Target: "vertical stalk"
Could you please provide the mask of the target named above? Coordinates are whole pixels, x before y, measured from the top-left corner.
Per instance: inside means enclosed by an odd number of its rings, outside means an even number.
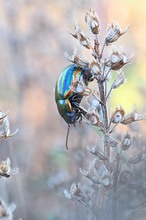
[[[106,138],[107,138],[108,126],[108,118],[107,103],[105,92],[105,81],[100,81],[102,80],[98,81],[98,86],[100,95],[100,99],[102,104],[101,103],[102,113],[102,120],[104,128],[103,136],[104,148],[104,156],[108,158],[110,162],[110,147],[105,143],[107,143]]]
[[[117,218],[117,210],[116,212],[117,208],[117,203],[115,195],[116,196],[115,192],[113,195],[112,202],[112,220],[116,220]]]
[[[106,138],[107,137],[106,135],[108,131],[108,117],[107,104],[106,93],[107,89],[106,80],[103,80],[104,79],[105,75],[105,65],[102,71],[102,73],[103,79],[102,78],[98,80],[98,87],[100,95],[100,99],[102,104],[101,103],[102,114],[103,130],[104,130],[103,135],[104,151],[104,156],[108,158],[109,162],[110,160],[110,147],[105,143],[107,143]],[[96,56],[96,60],[97,58],[99,62],[103,62],[101,61],[104,49],[106,45],[106,42],[104,41],[101,52],[99,52],[99,47],[98,36],[96,36],[94,40],[94,49]],[[109,70],[107,74],[109,73],[110,69]]]
[[[117,219],[117,188],[119,173],[120,158],[121,155],[120,154],[122,153],[118,154],[116,160],[116,164],[114,176],[114,184],[113,191],[112,206],[112,219],[115,220]]]

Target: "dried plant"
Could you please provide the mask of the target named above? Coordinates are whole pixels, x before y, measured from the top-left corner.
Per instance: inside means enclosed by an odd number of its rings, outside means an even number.
[[[132,56],[128,57],[125,52],[112,44],[128,31],[128,27],[122,30],[118,23],[110,25],[102,45],[99,41],[100,27],[100,22],[98,17],[93,10],[89,10],[85,16],[85,20],[94,38],[93,42],[89,39],[79,27],[77,24],[75,27],[75,32],[69,32],[73,37],[78,40],[82,46],[89,50],[93,58],[91,61],[82,59],[77,53],[77,51],[71,56],[65,53],[66,58],[80,68],[89,68],[97,82],[97,90],[93,91],[86,86],[83,81],[82,78],[75,80],[72,86],[72,90],[78,94],[82,94],[82,96],[87,96],[87,101],[89,108],[84,110],[88,113],[84,115],[84,122],[101,131],[102,136],[101,145],[96,143],[93,146],[87,147],[88,151],[94,156],[93,160],[91,161],[87,170],[80,169],[81,174],[89,180],[88,184],[72,183],[70,191],[65,190],[64,193],[67,198],[78,202],[92,210],[96,219],[110,219],[114,220],[119,219],[129,219],[130,211],[124,211],[124,213],[118,212],[117,204],[122,207],[123,203],[122,196],[126,196],[126,190],[120,198],[120,193],[123,186],[128,187],[129,181],[133,173],[133,167],[145,159],[145,152],[143,151],[131,158],[128,158],[125,153],[134,143],[133,138],[129,133],[123,134],[120,139],[115,135],[116,127],[120,124],[127,126],[134,122],[142,120],[146,118],[146,114],[138,114],[135,106],[132,111],[127,114],[122,106],[116,107],[116,109],[109,113],[108,107],[108,102],[113,90],[117,89],[124,84],[126,80],[123,68],[131,61]],[[112,46],[111,50],[107,56],[105,56],[104,50],[110,46]],[[116,78],[111,85],[113,70],[117,75]],[[135,207],[139,207],[136,203]],[[117,202],[122,201],[121,204]]]
[[[9,120],[7,114],[8,113],[2,113],[4,112],[0,111],[0,139],[1,141],[13,136],[14,135],[18,132],[18,128],[15,132],[11,132],[10,129],[10,125]],[[0,180],[2,181],[9,177],[14,175],[18,173],[19,171],[19,169],[17,168],[12,168],[11,166],[11,162],[9,158],[7,158],[7,159],[0,162]],[[7,206],[5,202],[1,199],[0,200],[0,219],[5,220],[13,220],[13,211],[15,210],[16,206],[13,202],[10,206]]]
[[[0,113],[0,139],[4,140],[8,138],[13,136],[14,135],[18,132],[18,129],[14,132],[11,133],[10,131],[10,127],[8,118],[7,114],[9,113],[3,113],[1,110]]]
[[[0,219],[5,220],[13,220],[13,211],[15,210],[16,206],[14,203],[10,204],[10,206],[7,206],[5,202],[1,199],[0,200]]]

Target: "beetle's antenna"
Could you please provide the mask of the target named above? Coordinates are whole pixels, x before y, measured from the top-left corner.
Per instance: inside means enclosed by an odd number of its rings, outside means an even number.
[[[66,148],[68,151],[68,140],[70,127],[70,124],[68,124],[68,126],[66,138]]]

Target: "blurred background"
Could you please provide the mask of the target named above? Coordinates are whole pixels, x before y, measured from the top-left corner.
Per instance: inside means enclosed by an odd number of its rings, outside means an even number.
[[[90,35],[88,28],[84,20],[85,12],[91,8],[95,10],[100,18],[101,28],[100,40],[102,41],[106,34],[107,26],[109,23],[118,21],[121,27],[124,28],[129,24],[129,30],[126,35],[122,36],[116,44],[122,46],[125,52],[129,55],[133,54],[133,59],[131,63],[125,67],[125,74],[128,81],[118,90],[113,92],[111,103],[113,108],[118,105],[122,105],[127,113],[133,109],[135,103],[140,112],[146,111],[146,35],[146,1],[126,0],[79,0],[42,0],[0,0],[0,6],[0,107],[4,112],[9,110],[9,117],[11,124],[11,132],[18,128],[20,133],[6,141],[1,143],[0,154],[0,160],[4,160],[9,156],[12,161],[12,166],[18,166],[20,170],[19,175],[0,183],[0,196],[8,203],[14,202],[17,206],[14,215],[15,220],[19,218],[33,220],[48,220],[69,219],[75,208],[75,204],[67,200],[63,195],[63,189],[70,188],[70,184],[74,181],[80,181],[80,175],[78,169],[86,164],[85,158],[88,157],[85,150],[87,145],[94,144],[98,137],[94,130],[83,124],[79,125],[75,128],[71,128],[69,139],[69,151],[66,151],[65,144],[67,126],[59,115],[54,98],[54,89],[57,78],[61,72],[69,63],[64,56],[65,51],[72,55],[75,46],[79,54],[87,60],[90,52],[81,47],[78,42],[69,35],[68,29],[74,30],[75,21],[77,21],[84,32]]]

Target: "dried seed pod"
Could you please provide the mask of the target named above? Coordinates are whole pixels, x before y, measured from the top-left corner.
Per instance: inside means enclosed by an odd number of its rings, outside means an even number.
[[[83,96],[87,96],[91,93],[91,89],[86,86],[82,77],[78,77],[76,78],[74,77],[71,88],[70,89],[74,92],[79,94]]]
[[[123,118],[125,114],[125,112],[123,108],[121,106],[120,108],[116,108],[115,112],[112,114],[111,118],[111,122],[114,123],[118,123],[122,122]]]
[[[124,168],[120,173],[119,180],[119,184],[123,185],[127,183],[130,179],[132,175],[132,173],[130,169],[127,169],[125,166],[125,170]]]
[[[98,174],[101,178],[105,176],[106,174],[107,176],[109,172],[107,168],[102,162],[103,161],[99,161],[98,159],[94,159],[96,160],[93,160],[93,165],[96,170],[97,170]]]
[[[137,111],[136,107],[134,105],[133,111],[126,115],[124,117],[121,123],[125,125],[130,124],[133,122],[142,120],[146,118],[146,114],[138,114]]]
[[[86,12],[85,19],[85,20],[89,27],[91,32],[96,35],[99,34],[100,29],[99,26],[99,21],[98,17],[95,12],[94,12],[91,8],[89,12]]]
[[[105,141],[106,144],[110,147],[117,147],[118,143],[113,139],[109,136],[106,136]]]
[[[124,150],[124,151],[129,149],[130,145],[131,147],[132,140],[130,135],[128,134],[127,133],[125,137],[124,137],[122,142],[121,145],[122,150]]]
[[[106,39],[105,37],[105,41],[106,45],[109,45],[114,42],[121,36],[125,33],[127,32],[128,28],[128,27],[123,30],[121,29],[118,23],[114,24],[116,25],[111,24],[108,29]]]
[[[92,191],[91,187],[89,187],[85,185],[82,187],[82,193],[81,202],[86,206],[90,207],[91,205],[91,198],[92,200],[94,195],[93,194],[93,189]]]
[[[76,50],[74,50],[74,54],[71,56],[70,57],[66,51],[65,54],[64,54],[67,60],[68,60],[76,65],[77,67],[82,68],[88,68],[89,66],[89,62],[85,60],[84,60],[81,58],[80,58],[79,54],[78,56]]]
[[[8,138],[9,137],[13,136],[14,135],[18,132],[18,128],[15,132],[11,133],[10,131],[10,127],[9,120],[7,114],[8,113],[4,114],[1,110],[0,112],[0,139],[4,140]]]
[[[89,106],[89,108],[88,112],[91,113],[95,113],[97,111],[98,113],[101,109],[100,101],[99,100],[94,93],[91,93],[87,98],[87,102]]]
[[[101,121],[100,118],[99,114],[97,113],[87,113],[85,116],[85,117],[88,121],[90,123],[95,126],[102,128],[102,126],[103,126]]]
[[[13,218],[13,213],[16,207],[17,206],[13,203],[12,203],[8,206],[1,198],[0,200],[0,218],[3,220],[12,220]]]
[[[125,77],[123,72],[119,72],[121,73],[119,74],[117,79],[114,81],[113,85],[113,89],[115,89],[122,85],[125,81]]]
[[[20,171],[19,170],[18,168],[11,168],[11,162],[9,158],[7,158],[7,159],[1,162],[0,167],[0,180],[4,180],[4,179],[16,174]]]
[[[107,160],[108,160],[100,150],[97,150],[99,149],[95,146],[91,147],[87,147],[88,150],[100,160],[106,161]]]
[[[84,170],[80,168],[79,169],[82,175],[86,176],[84,177],[89,177],[89,172]]]
[[[72,196],[80,196],[81,192],[81,185],[82,184],[78,183],[79,184],[73,183],[71,186],[70,192]]]
[[[113,70],[118,70],[120,69],[125,65],[131,61],[131,58],[129,58],[126,56],[124,52],[120,51],[118,48],[114,47],[110,55],[109,56],[105,61],[105,65],[110,67]]]
[[[72,33],[70,30],[70,34],[75,38],[78,40],[79,40],[80,44],[85,47],[85,48],[90,49],[92,48],[91,43],[89,38],[85,36],[85,34],[81,30],[78,25],[75,25],[75,33]]]
[[[95,193],[94,189],[89,186],[81,186],[81,184],[80,183],[76,184],[74,182],[71,186],[70,192],[69,192],[66,190],[64,190],[64,193],[67,198],[72,200],[77,201],[84,205],[84,206],[92,208],[94,204],[94,201]]]
[[[106,189],[111,190],[113,186],[113,180],[112,175],[105,175],[102,179],[102,181],[103,185]]]
[[[82,192],[81,188],[81,184],[80,183],[76,184],[78,183],[72,183],[70,190],[70,192],[69,192],[66,190],[64,190],[64,194],[66,197],[67,198],[73,200],[81,201]]]
[[[102,71],[102,69],[100,63],[98,61],[94,61],[94,60],[90,63],[90,67],[91,71],[92,72],[94,76],[98,78],[100,75],[101,77]]]
[[[9,158],[7,158],[7,160],[1,162],[0,167],[0,173],[3,174],[7,174],[5,175],[10,176],[10,172],[11,168],[10,167],[11,163]]]
[[[95,169],[90,169],[90,166],[88,171],[85,171],[80,168],[81,169],[79,169],[82,175],[86,177],[92,182],[95,184],[99,184],[100,183],[99,178],[96,173]]]
[[[143,160],[145,156],[145,154],[143,153],[139,153],[137,156],[133,157],[132,158],[128,160],[128,163],[132,164],[136,164],[142,161],[143,161]]]

